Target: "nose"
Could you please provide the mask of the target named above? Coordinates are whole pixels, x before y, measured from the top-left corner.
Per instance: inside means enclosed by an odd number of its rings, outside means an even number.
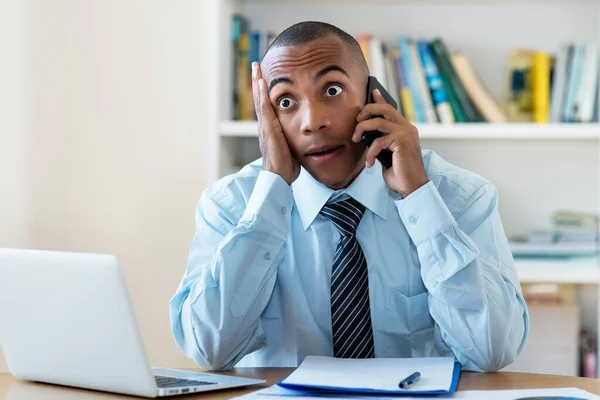
[[[307,104],[303,111],[302,120],[302,124],[301,129],[304,134],[308,134],[316,132],[327,129],[331,127],[331,121],[328,114],[325,106],[318,103],[313,102],[312,104]]]

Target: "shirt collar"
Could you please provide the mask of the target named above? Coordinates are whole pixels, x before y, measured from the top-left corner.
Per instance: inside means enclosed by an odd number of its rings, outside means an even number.
[[[383,219],[387,219],[387,213],[389,197],[389,189],[385,183],[382,174],[382,167],[378,161],[370,168],[364,168],[357,177],[346,189],[334,190],[317,181],[309,172],[302,168],[299,176],[292,184],[293,196],[305,231],[310,226],[322,208],[332,196],[337,196],[342,194],[346,194],[358,201],[368,209]]]

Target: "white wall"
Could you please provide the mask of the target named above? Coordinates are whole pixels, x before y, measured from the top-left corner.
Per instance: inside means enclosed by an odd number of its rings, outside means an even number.
[[[10,92],[0,96],[0,109],[13,108],[29,113],[31,146],[27,148],[26,136],[15,133],[21,120],[10,111],[10,120],[0,119],[0,232],[0,245],[13,244],[39,248],[110,253],[116,254],[122,263],[151,364],[178,367],[193,367],[176,346],[170,333],[168,303],[183,273],[193,233],[195,205],[205,185],[202,145],[205,100],[208,96],[204,89],[207,79],[205,67],[206,24],[202,1],[185,0],[174,3],[155,0],[80,2],[76,0],[28,1],[12,0],[0,6],[0,44],[10,44],[2,53],[0,68],[0,87],[7,81]],[[25,92],[12,81],[15,74],[31,80],[30,103],[25,106],[14,103],[14,96]],[[31,223],[31,242],[24,242],[26,210]],[[26,63],[18,57],[28,47],[32,59]],[[25,10],[25,32],[15,17]],[[10,186],[12,195],[6,199],[4,186]],[[25,194],[32,204],[26,209]]]
[[[57,8],[62,10],[50,29],[65,29],[63,38],[52,47],[67,46],[64,64],[69,73],[57,76],[68,88],[68,95],[62,110],[69,126],[60,125],[66,145],[66,224],[69,229],[67,245],[69,250],[114,253],[121,260],[150,360],[154,365],[194,366],[180,354],[172,338],[169,325],[168,303],[183,273],[193,233],[195,205],[204,186],[202,142],[203,132],[204,85],[206,81],[204,53],[205,41],[202,2],[188,0],[175,3],[148,0],[88,2],[68,1],[40,2],[37,22],[44,25],[48,14]]]
[[[27,155],[29,140],[27,133],[27,92],[29,75],[27,71],[29,64],[27,58],[27,33],[26,6],[18,0],[6,0],[0,8],[0,151],[0,247],[25,247],[28,243],[28,229],[27,212],[28,208],[27,183]],[[7,370],[0,346],[0,372]]]

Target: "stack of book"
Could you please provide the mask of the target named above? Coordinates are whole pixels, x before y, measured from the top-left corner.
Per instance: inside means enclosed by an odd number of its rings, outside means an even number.
[[[232,55],[233,65],[232,86],[233,90],[232,95],[232,113],[231,118],[234,120],[256,120],[253,102],[252,89],[251,66],[253,62],[260,62],[265,54],[268,47],[277,36],[271,32],[262,32],[255,30],[250,30],[250,25],[248,20],[241,15],[235,14],[232,20]]]
[[[506,115],[484,85],[467,57],[459,52],[450,53],[442,38],[436,38],[431,41],[421,40],[416,41],[406,36],[402,35],[397,38],[397,45],[390,49],[378,39],[366,34],[360,34],[357,38],[369,66],[370,71],[388,90],[400,105],[401,112],[410,123],[420,123],[491,122],[500,123],[508,121]]]
[[[587,123],[598,120],[596,113],[597,108],[598,76],[598,53],[596,44],[566,44],[561,46],[557,56],[547,52],[524,49],[517,49],[512,52],[509,58],[507,87],[505,102],[505,109],[511,121],[545,123]]]
[[[556,211],[553,215],[553,229],[537,231],[523,237],[512,238],[510,245],[514,258],[553,258],[553,259],[598,257],[600,249],[600,237],[598,227],[598,214],[581,212],[565,211]]]
[[[356,37],[360,45],[369,66],[370,73],[375,76],[396,100],[404,116],[412,123],[496,122],[506,122],[507,118],[504,112],[482,84],[469,60],[461,53],[449,53],[442,39],[438,38],[431,42],[423,41],[414,41],[405,36],[399,36],[396,48],[389,52],[380,40],[369,35],[361,34]],[[233,65],[232,88],[232,120],[256,120],[252,102],[251,75],[251,63],[255,61],[260,62],[268,47],[276,37],[275,33],[251,30],[249,22],[245,17],[235,14],[232,23],[232,55]]]
[[[450,51],[443,40],[438,37],[431,40],[416,40],[401,34],[391,47],[371,34],[358,34],[356,38],[367,61],[371,75],[375,76],[396,100],[403,115],[410,123],[442,123],[485,122],[494,123],[517,122],[587,122],[598,121],[598,56],[595,44],[574,44],[564,45],[558,55],[526,49],[515,49],[509,56],[508,62],[505,95],[500,104],[491,94],[480,78],[469,59],[460,51]],[[276,33],[251,30],[249,22],[243,15],[235,14],[232,21],[232,55],[233,65],[232,88],[232,120],[255,120],[251,84],[251,62],[261,61],[268,47],[276,37]]]

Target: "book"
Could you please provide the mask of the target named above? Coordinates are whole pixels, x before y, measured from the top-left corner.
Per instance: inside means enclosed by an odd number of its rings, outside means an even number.
[[[566,44],[562,44],[556,58],[555,65],[555,69],[553,81],[551,88],[550,115],[550,122],[555,123],[561,122],[561,111],[564,101],[566,88],[568,69],[569,52],[571,51],[572,46]]]
[[[396,62],[391,52],[387,51],[387,47],[384,47],[385,70],[386,74],[386,79],[389,90],[388,91],[392,97],[398,105],[398,110],[401,114],[403,113],[400,94],[400,90],[398,78],[398,74],[396,72]]]
[[[596,44],[585,44],[585,55],[581,88],[579,92],[579,118],[578,122],[587,123],[591,122],[594,115],[594,108],[596,97],[596,90],[598,83],[598,54]]]
[[[472,102],[486,121],[494,123],[504,123],[508,121],[506,115],[487,89],[477,74],[471,63],[463,53],[458,52],[451,55],[451,62],[460,80]]]
[[[468,122],[482,122],[483,118],[476,109],[471,102],[450,61],[450,55],[445,44],[441,38],[436,38],[431,42],[431,46],[434,56],[442,74],[446,76],[464,113],[465,119]],[[451,102],[452,106],[454,110],[454,104]]]
[[[416,44],[414,41],[409,41],[409,49],[410,53],[418,89],[422,103],[424,114],[425,122],[430,123],[437,123],[438,119],[436,115],[428,85],[425,79],[425,76],[420,58],[418,54]]]
[[[250,36],[246,29],[241,31],[238,45],[237,70],[238,109],[237,119],[242,120],[254,120],[253,102],[253,98],[251,90],[251,79],[249,55],[250,47]]]
[[[400,50],[397,49],[391,52],[396,64],[396,69],[398,77],[400,97],[402,106],[403,116],[411,123],[416,123],[416,121],[413,104],[412,103],[412,97],[404,72],[404,63],[402,62]]]
[[[360,34],[355,37],[360,46],[367,64],[369,71],[372,72],[372,64],[370,52],[371,40],[371,36],[367,34],[363,33]]]
[[[232,16],[231,44],[232,66],[232,106],[231,119],[238,119],[240,114],[239,109],[239,90],[238,83],[239,45],[242,29],[247,26],[247,22],[244,17],[238,14]]]
[[[592,212],[575,211],[565,210],[556,210],[552,216],[552,220],[555,227],[586,229],[591,229],[598,230],[599,226],[600,218],[599,214]]]
[[[585,55],[586,51],[585,46],[575,43],[569,71],[569,78],[566,99],[563,110],[563,122],[577,122],[579,118],[579,96],[581,81],[581,77],[585,61]]]
[[[507,84],[504,105],[505,112],[511,122],[531,122],[533,118],[531,74],[533,51],[526,49],[513,49],[510,54],[508,61]]]
[[[369,52],[371,60],[371,75],[376,77],[377,79],[385,89],[389,91],[389,87],[387,83],[387,78],[385,69],[385,65],[382,42],[376,38],[371,38],[369,45]]]
[[[409,46],[410,40],[405,36],[400,36],[398,39],[404,75],[411,94],[412,103],[414,111],[415,121],[417,123],[422,123],[427,122],[417,80],[411,53]]]
[[[427,81],[433,102],[435,105],[438,118],[441,123],[449,124],[455,122],[452,110],[444,89],[442,79],[440,75],[428,42],[426,41],[417,41],[417,47],[423,68]]]
[[[526,257],[541,258],[548,257],[552,258],[567,257],[596,257],[598,254],[598,244],[595,242],[575,243],[569,242],[559,242],[546,244],[510,242],[510,248],[512,253],[515,258],[520,257]]]
[[[451,78],[448,72],[448,63],[443,63],[442,56],[439,52],[438,46],[434,47],[434,43],[430,43],[430,48],[439,71],[445,93],[447,94],[449,103],[451,106],[454,116],[455,122],[467,122],[468,120],[463,109],[456,92],[451,82]]]
[[[536,123],[545,123],[549,122],[550,83],[550,55],[545,52],[534,52],[532,60],[532,107],[533,121]]]

